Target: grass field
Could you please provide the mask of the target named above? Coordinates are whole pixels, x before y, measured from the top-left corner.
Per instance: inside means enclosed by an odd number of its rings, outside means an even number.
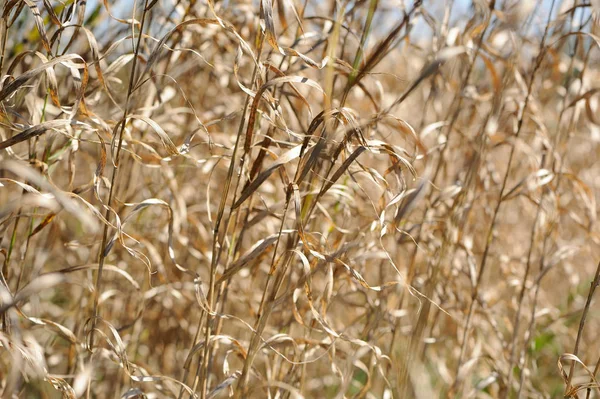
[[[600,280],[600,242],[596,198],[600,191],[600,5],[597,0],[475,0],[369,0],[355,1],[279,0],[227,1],[205,0],[4,0],[0,25],[0,396],[4,398],[556,398],[599,398],[600,320],[595,290]]]

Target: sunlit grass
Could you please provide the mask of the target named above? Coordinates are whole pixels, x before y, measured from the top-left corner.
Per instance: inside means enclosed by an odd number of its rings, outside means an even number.
[[[594,293],[598,278],[599,237],[596,198],[600,188],[598,95],[600,34],[597,4],[578,1],[408,1],[289,1],[219,2],[121,1],[100,3],[10,0],[3,3],[0,30],[0,251],[3,257],[0,279],[0,391],[3,397],[85,397],[428,398],[599,397],[597,328]]]

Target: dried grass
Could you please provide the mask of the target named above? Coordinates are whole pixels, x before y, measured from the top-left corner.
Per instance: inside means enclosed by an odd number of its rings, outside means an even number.
[[[595,289],[599,282],[600,231],[596,222],[600,147],[599,86],[600,9],[597,2],[565,1],[366,1],[99,1],[8,0],[3,3],[0,30],[0,250],[3,260],[0,276],[0,391],[3,397],[395,398],[600,397]]]

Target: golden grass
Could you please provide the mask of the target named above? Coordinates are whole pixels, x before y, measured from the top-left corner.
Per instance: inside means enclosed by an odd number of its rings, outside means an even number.
[[[0,275],[0,390],[2,397],[173,398],[493,398],[600,397],[597,305],[593,297],[600,278],[596,195],[600,192],[598,92],[600,31],[598,2],[564,1],[365,1],[98,1],[8,0],[3,3],[0,30],[0,251],[4,259]]]

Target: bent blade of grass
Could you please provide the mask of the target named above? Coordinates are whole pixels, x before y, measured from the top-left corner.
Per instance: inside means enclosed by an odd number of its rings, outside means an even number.
[[[5,160],[0,162],[0,170],[7,170],[31,182],[52,194],[65,210],[80,220],[87,230],[92,233],[98,230],[98,224],[95,219],[89,215],[73,200],[65,193],[48,182],[39,172],[23,163],[12,160]]]
[[[236,202],[232,205],[232,209],[236,209],[253,194],[272,173],[279,168],[284,165],[299,157],[303,146],[302,145],[298,145],[283,154],[263,171],[246,187],[243,190]]]

